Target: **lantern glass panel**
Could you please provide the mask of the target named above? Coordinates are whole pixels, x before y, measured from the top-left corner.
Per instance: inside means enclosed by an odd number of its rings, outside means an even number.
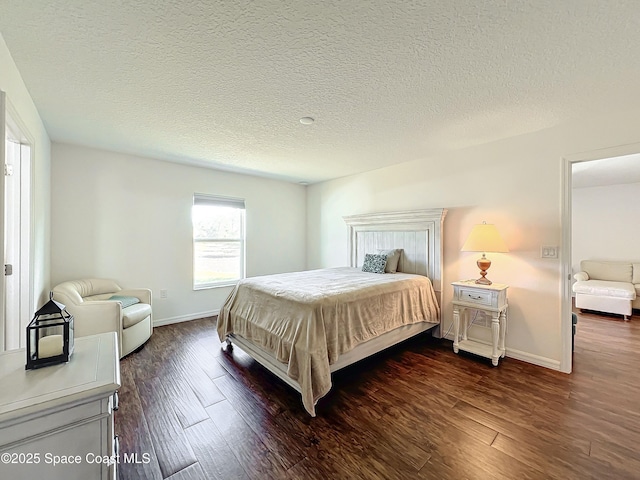
[[[74,341],[73,317],[64,309],[64,305],[51,301],[37,312],[27,328],[27,361],[26,368],[30,369],[68,362],[73,351]]]
[[[74,349],[74,317],[70,316],[67,324],[69,329],[68,334],[68,354],[70,357]]]

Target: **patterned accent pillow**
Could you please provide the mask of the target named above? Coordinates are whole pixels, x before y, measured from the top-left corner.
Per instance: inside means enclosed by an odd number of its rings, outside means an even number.
[[[385,268],[387,260],[387,256],[382,254],[365,254],[364,262],[362,267],[362,271],[365,272],[376,273],[381,274],[385,273]]]

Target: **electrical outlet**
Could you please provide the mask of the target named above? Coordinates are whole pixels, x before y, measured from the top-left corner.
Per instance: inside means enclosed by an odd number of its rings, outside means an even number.
[[[165,299],[167,298],[167,295],[168,293],[166,289],[161,289],[160,292],[160,298]]]
[[[559,247],[555,246],[542,246],[541,249],[541,258],[558,258],[558,251]]]

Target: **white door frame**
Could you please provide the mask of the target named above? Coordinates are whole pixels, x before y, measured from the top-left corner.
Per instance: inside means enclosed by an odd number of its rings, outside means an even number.
[[[576,163],[599,160],[640,153],[640,143],[610,147],[594,151],[570,155],[563,158],[563,199],[561,223],[562,227],[562,247],[561,251],[562,275],[561,339],[562,353],[560,368],[562,372],[570,373],[572,369],[572,322],[571,318],[572,308],[572,204],[572,165]]]
[[[10,350],[20,348],[20,340],[22,336],[20,330],[21,320],[21,280],[22,276],[20,259],[21,253],[21,180],[21,159],[20,155],[21,147],[19,137],[11,126],[7,114],[5,129],[5,165],[11,166],[11,173],[5,172],[3,180],[4,186],[4,202],[3,206],[4,214],[4,263],[12,265],[13,270],[11,276],[5,276],[4,292],[5,308],[5,350]]]
[[[33,207],[32,198],[33,186],[34,140],[15,109],[2,91],[0,91],[0,159],[2,164],[6,164],[5,151],[6,147],[5,142],[9,130],[20,144],[20,162],[22,171],[20,189],[20,255],[17,260],[19,264],[18,268],[21,273],[18,287],[19,293],[19,344],[21,348],[26,346],[26,328],[35,309],[34,289],[33,246]],[[4,349],[6,343],[5,332],[5,318],[6,301],[4,295],[6,287],[4,271],[1,276],[0,287],[0,331],[0,352]],[[4,231],[5,227],[4,208],[2,208],[0,224],[0,235],[3,252],[4,250]],[[0,188],[0,194],[4,203],[5,187],[3,178]]]
[[[6,135],[5,131],[6,105],[6,93],[0,90],[0,162],[4,167],[5,161],[5,141]],[[0,277],[0,352],[4,351],[5,347],[5,277],[3,271]],[[0,185],[0,196],[3,200],[3,206],[0,210],[0,241],[1,249],[4,259],[4,201],[5,193],[4,178]]]
[[[29,141],[29,133],[21,130],[27,137],[27,142],[21,143],[20,159],[21,163],[21,199],[20,226],[21,230],[20,269],[21,273],[20,286],[20,331],[24,333],[35,312],[36,307],[33,294],[34,288],[33,245],[32,241],[33,211],[32,207],[33,189],[33,170],[34,154],[33,141]],[[26,348],[26,332],[20,336],[20,348]]]

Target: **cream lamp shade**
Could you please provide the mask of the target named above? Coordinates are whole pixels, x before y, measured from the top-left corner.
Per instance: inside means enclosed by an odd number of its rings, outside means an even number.
[[[463,246],[461,251],[478,252],[483,252],[482,257],[476,262],[480,270],[481,277],[475,283],[489,285],[493,282],[486,278],[487,270],[491,265],[491,261],[486,258],[485,252],[492,252],[505,253],[509,251],[503,239],[494,225],[485,222],[474,226]]]

